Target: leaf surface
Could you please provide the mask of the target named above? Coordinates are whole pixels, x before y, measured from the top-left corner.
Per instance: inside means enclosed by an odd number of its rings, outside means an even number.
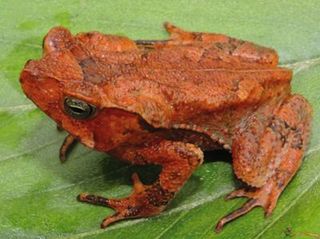
[[[316,0],[304,1],[259,1],[247,0],[239,2],[229,1],[204,1],[200,0],[176,1],[163,0],[139,1],[124,0],[120,1],[64,1],[60,0],[46,1],[0,1],[0,189],[0,238],[155,238],[320,238],[320,110],[320,33],[319,29],[320,15],[320,2]],[[190,179],[166,211],[157,217],[120,222],[105,230],[99,229],[99,222],[106,216],[112,213],[112,210],[78,203],[74,198],[81,192],[90,192],[111,197],[122,197],[130,193],[131,188],[130,175],[137,170],[144,181],[149,183],[156,175],[154,169],[131,166],[113,159],[107,155],[77,146],[66,164],[60,165],[58,158],[58,151],[65,134],[56,131],[54,123],[34,106],[22,93],[18,80],[20,71],[27,60],[39,58],[41,54],[41,43],[43,37],[52,26],[61,25],[69,28],[73,33],[96,30],[111,34],[125,35],[135,39],[165,39],[167,35],[162,26],[163,21],[169,21],[188,30],[218,32],[254,42],[277,49],[282,64],[294,69],[293,91],[304,95],[312,104],[314,111],[313,127],[310,145],[303,165],[297,175],[283,193],[272,216],[265,220],[262,209],[256,209],[247,215],[228,225],[221,234],[214,234],[213,229],[215,224],[220,217],[240,206],[245,201],[242,199],[225,202],[222,197],[237,185],[230,164],[219,160],[228,158],[228,154],[208,154],[208,162],[199,168]]]

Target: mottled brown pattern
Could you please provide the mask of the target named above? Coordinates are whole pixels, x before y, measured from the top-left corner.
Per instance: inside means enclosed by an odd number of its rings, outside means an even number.
[[[281,193],[299,168],[308,141],[311,121],[311,106],[302,96],[291,94],[290,82],[292,75],[291,70],[279,67],[277,53],[272,49],[263,47],[253,43],[214,33],[187,32],[166,22],[165,26],[170,35],[169,40],[132,40],[125,37],[108,35],[97,32],[81,33],[73,36],[66,28],[58,27],[52,28],[43,40],[43,57],[39,60],[28,60],[21,73],[20,80],[25,94],[63,129],[70,134],[60,150],[62,160],[73,141],[77,140],[89,147],[106,152],[120,159],[139,165],[153,164],[163,167],[158,180],[151,185],[144,185],[135,173],[133,177],[134,189],[131,195],[122,199],[110,199],[88,194],[79,194],[79,201],[111,207],[116,211],[114,215],[108,217],[101,223],[103,228],[114,222],[128,218],[145,217],[160,214],[203,160],[203,151],[222,148],[232,152],[234,173],[238,178],[248,185],[244,188],[232,192],[227,198],[243,196],[250,198],[244,206],[221,219],[217,225],[216,231],[220,231],[224,224],[246,213],[256,206],[263,206],[267,215],[271,214]]]

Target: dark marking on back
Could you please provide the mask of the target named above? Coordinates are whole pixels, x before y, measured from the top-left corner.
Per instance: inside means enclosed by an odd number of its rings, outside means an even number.
[[[299,127],[294,133],[291,145],[291,147],[297,150],[302,150],[303,148],[304,143],[303,140],[303,133],[301,129]]]
[[[99,68],[99,66],[94,59],[90,57],[80,61],[79,64],[82,69],[83,75],[84,75],[84,79],[85,81],[89,81],[96,84],[103,82],[105,79],[104,75],[101,72]]]

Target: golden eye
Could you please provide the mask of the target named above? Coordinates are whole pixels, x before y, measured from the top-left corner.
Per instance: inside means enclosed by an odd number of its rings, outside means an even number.
[[[64,101],[64,108],[65,112],[71,116],[76,119],[86,119],[93,115],[95,113],[96,107],[81,100],[69,97],[66,97]]]

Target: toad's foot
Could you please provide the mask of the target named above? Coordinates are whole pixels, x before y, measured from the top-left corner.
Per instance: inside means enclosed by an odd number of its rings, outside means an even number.
[[[225,224],[249,212],[255,207],[259,206],[263,207],[265,212],[265,216],[269,216],[272,212],[276,205],[278,198],[282,192],[282,188],[280,188],[274,184],[270,183],[261,188],[251,188],[239,189],[232,192],[228,195],[226,197],[227,200],[239,197],[246,197],[250,199],[240,208],[227,215],[221,219],[219,221],[216,226],[215,231],[220,232]]]
[[[134,189],[132,193],[129,197],[121,199],[109,199],[99,196],[91,195],[83,193],[78,196],[78,200],[82,202],[109,207],[117,211],[112,215],[107,217],[103,220],[101,224],[101,228],[105,228],[112,223],[125,219],[133,218],[146,217],[156,215],[163,211],[168,202],[174,197],[174,193],[168,191],[163,189],[158,182],[157,182],[152,185],[143,185],[139,178],[137,174],[133,174],[132,178],[134,185]]]
[[[146,185],[142,184],[137,175],[133,175],[134,190],[130,196],[122,199],[109,199],[92,195],[83,194],[79,195],[79,200],[85,202],[109,207],[114,209],[117,213],[104,219],[101,225],[102,229],[114,222],[125,219],[132,218],[147,217],[156,215],[163,211],[174,196],[180,189],[192,173],[203,160],[203,153],[196,145],[181,142],[165,140],[160,139],[151,141],[141,145],[127,145],[123,147],[119,147],[109,152],[114,156],[129,161],[135,164],[143,165],[148,163],[163,166],[158,180],[151,185]]]

